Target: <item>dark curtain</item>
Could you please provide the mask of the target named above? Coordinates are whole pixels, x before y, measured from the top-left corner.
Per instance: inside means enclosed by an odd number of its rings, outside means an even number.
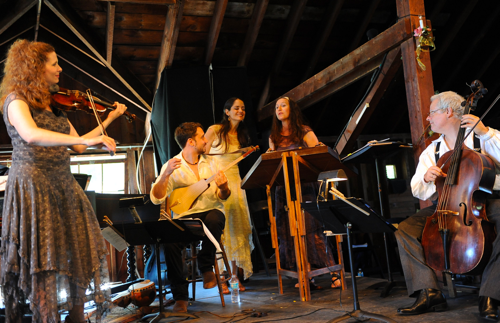
[[[248,127],[253,146],[259,144],[257,140],[256,123],[256,114],[253,108],[245,67],[215,68],[211,71],[207,66],[189,67],[166,69],[162,72],[160,83],[154,101],[151,119],[156,162],[159,171],[164,163],[180,152],[180,148],[175,141],[174,136],[175,128],[183,122],[198,122],[202,124],[205,131],[208,127],[221,120],[225,101],[232,97],[237,97],[244,101],[246,109],[245,123]],[[254,153],[239,165],[242,178],[260,154]],[[213,105],[212,100],[211,88],[213,88]]]

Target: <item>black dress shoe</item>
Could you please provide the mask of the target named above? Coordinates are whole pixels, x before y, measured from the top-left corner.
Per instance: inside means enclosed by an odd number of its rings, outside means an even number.
[[[398,308],[398,314],[403,315],[415,315],[422,314],[428,312],[434,311],[438,312],[447,310],[447,303],[440,290],[430,289],[421,290],[417,299],[411,307],[403,308]]]
[[[500,301],[497,300],[490,297],[480,296],[479,299],[479,307],[480,317],[491,321],[497,322],[499,319],[498,304],[499,306]]]

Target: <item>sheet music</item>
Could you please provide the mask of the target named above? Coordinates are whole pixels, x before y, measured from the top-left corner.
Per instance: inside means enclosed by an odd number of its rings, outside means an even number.
[[[116,249],[121,252],[122,251],[126,249],[129,245],[123,238],[119,235],[110,227],[107,227],[101,230],[101,231],[105,239]]]

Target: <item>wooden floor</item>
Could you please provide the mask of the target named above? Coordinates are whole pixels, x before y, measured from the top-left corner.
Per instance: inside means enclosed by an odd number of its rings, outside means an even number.
[[[245,285],[247,290],[241,293],[241,304],[232,304],[230,295],[225,295],[226,307],[222,308],[216,287],[210,290],[203,290],[200,282],[197,287],[196,294],[196,301],[191,302],[188,309],[190,313],[195,314],[199,319],[187,321],[208,322],[312,322],[316,323],[327,322],[353,311],[353,298],[352,287],[350,277],[348,281],[348,290],[342,292],[330,288],[329,275],[316,278],[316,283],[325,289],[312,291],[312,300],[308,302],[301,302],[298,289],[294,288],[295,281],[285,278],[283,295],[279,294],[276,276],[267,277],[264,272],[253,275]],[[454,299],[448,299],[449,310],[441,313],[429,313],[417,316],[399,316],[396,312],[397,308],[412,304],[414,299],[407,296],[406,289],[400,287],[392,290],[387,298],[380,298],[380,290],[375,290],[372,285],[386,282],[380,278],[357,277],[360,309],[363,311],[385,316],[397,322],[479,322],[483,321],[478,317],[477,295],[467,290],[459,291],[459,297]],[[113,309],[104,322],[110,323],[127,322],[140,322],[137,309],[132,305],[125,309],[119,308]],[[161,322],[173,322],[184,318],[173,317],[161,320]],[[354,318],[350,318],[342,322],[359,322]],[[251,317],[252,312],[255,316],[263,313],[263,317]],[[170,305],[165,311],[171,311]]]

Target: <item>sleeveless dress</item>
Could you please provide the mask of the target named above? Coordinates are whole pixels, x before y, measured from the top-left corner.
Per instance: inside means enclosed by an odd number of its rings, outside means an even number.
[[[228,260],[235,260],[238,267],[244,269],[244,280],[253,275],[253,269],[251,259],[251,252],[254,247],[252,236],[252,230],[250,222],[250,215],[245,190],[241,189],[241,180],[238,164],[225,171],[231,193],[230,197],[224,202],[226,222],[222,238]],[[225,168],[229,164],[240,157],[243,153],[227,154],[213,157],[217,157],[221,168]],[[236,135],[229,134],[229,141],[228,152],[236,151],[241,148]],[[211,154],[224,153],[225,148],[224,145],[214,148],[219,139],[215,139],[210,151]],[[220,129],[220,125],[211,126],[217,134]]]
[[[0,252],[1,260],[0,282],[6,307],[6,322],[21,322],[19,311],[25,299],[29,300],[34,322],[59,322],[58,306],[64,305],[68,309],[85,302],[85,290],[92,284],[91,291],[98,306],[97,316],[99,320],[108,296],[101,288],[103,284],[108,283],[108,273],[106,257],[107,249],[98,222],[88,198],[70,172],[70,155],[66,146],[45,147],[29,144],[22,138],[8,120],[8,104],[15,99],[25,100],[12,93],[6,98],[3,118],[13,145],[12,164],[9,174],[4,199],[2,232]],[[69,135],[70,129],[66,114],[58,110],[52,111],[30,109],[37,127]]]
[[[308,260],[312,268],[321,268],[335,265],[331,246],[323,232],[324,230],[323,225],[311,215],[304,211],[305,217],[306,237]],[[276,219],[279,243],[280,263],[282,268],[287,269],[296,269],[296,262],[294,244],[294,239],[290,235],[288,212],[285,210],[286,202],[286,194],[284,186],[277,186],[275,192],[275,208],[274,212]],[[315,183],[302,183],[301,187],[303,202],[310,201],[315,201],[318,193],[318,185]],[[296,149],[300,147],[308,147],[304,141],[298,142],[294,142],[283,135],[283,139],[276,151]],[[305,126],[306,133],[312,131],[311,127]],[[292,185],[292,196],[295,196],[295,191]]]

